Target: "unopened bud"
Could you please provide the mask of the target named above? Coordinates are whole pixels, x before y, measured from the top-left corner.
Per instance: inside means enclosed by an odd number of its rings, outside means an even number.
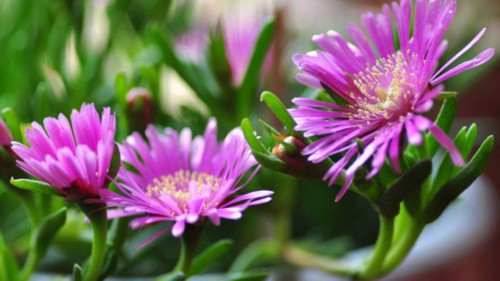
[[[309,164],[306,157],[301,154],[302,149],[306,146],[306,143],[302,140],[296,137],[292,136],[287,136],[282,135],[278,136],[283,140],[279,143],[272,149],[272,154],[279,158],[291,166],[296,169],[301,169],[305,167]]]
[[[148,124],[152,123],[153,119],[154,113],[153,107],[151,99],[151,95],[149,91],[143,88],[133,88],[126,94],[127,108],[127,116],[129,123],[130,129],[141,132],[145,130]]]
[[[0,146],[6,147],[10,147],[11,145],[12,137],[10,132],[6,125],[2,119],[0,119]]]

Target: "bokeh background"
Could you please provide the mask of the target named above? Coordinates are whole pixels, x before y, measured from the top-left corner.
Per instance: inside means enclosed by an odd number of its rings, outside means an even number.
[[[84,102],[93,102],[100,107],[111,105],[119,117],[125,115],[115,91],[115,81],[118,74],[124,74],[132,85],[145,87],[155,95],[156,122],[159,126],[190,127],[199,134],[210,111],[194,94],[192,90],[171,67],[160,59],[158,47],[150,43],[147,32],[150,25],[155,25],[174,38],[179,38],[179,52],[189,51],[182,38],[191,31],[203,32],[217,27],[221,18],[237,17],[276,17],[277,31],[272,51],[273,63],[269,75],[263,78],[262,89],[273,91],[289,106],[291,98],[304,92],[304,88],[293,80],[297,71],[289,59],[293,53],[313,50],[311,36],[332,29],[344,34],[347,22],[359,23],[361,13],[367,10],[379,10],[382,3],[391,1],[359,0],[251,0],[227,0],[168,1],[160,0],[103,0],[83,1],[61,0],[0,0],[0,108],[11,107],[17,112],[23,122],[38,121],[61,112],[66,114]],[[213,270],[224,270],[235,256],[259,237],[289,236],[317,252],[332,256],[341,256],[349,250],[365,247],[373,243],[377,232],[376,215],[368,204],[350,193],[339,203],[332,202],[336,192],[321,182],[296,180],[264,170],[250,188],[271,188],[281,195],[267,206],[248,211],[240,222],[224,222],[221,228],[209,226],[202,242],[202,247],[226,237],[234,239],[236,246]],[[444,262],[429,263],[418,272],[404,273],[393,278],[400,280],[494,280],[500,276],[500,221],[497,208],[500,191],[500,151],[498,143],[481,185],[473,186],[486,195],[473,202],[470,213],[485,216],[476,218],[479,223],[463,225],[471,234],[470,238],[461,242],[472,244],[467,246],[453,245]],[[497,56],[484,66],[449,80],[446,85],[448,90],[459,91],[459,111],[455,132],[464,124],[478,123],[480,141],[490,134],[500,135],[500,60]],[[459,1],[457,14],[446,36],[450,43],[445,60],[466,45],[483,26],[488,28],[486,35],[464,58],[470,58],[488,46],[500,51],[500,3],[494,0]],[[152,275],[166,272],[174,263],[178,252],[178,241],[168,236],[162,237],[152,245],[138,251],[134,247],[156,228],[139,233],[131,233],[124,260],[118,270],[117,275]],[[62,230],[39,271],[63,273],[60,268],[70,268],[75,260],[83,260],[88,253],[89,232],[80,214],[73,212],[74,220]],[[29,224],[19,201],[0,188],[0,229],[4,237],[12,246],[21,261],[24,257],[29,237]],[[263,262],[264,266],[277,266],[282,274],[275,275],[277,279],[292,280],[298,276],[287,264],[271,258]],[[259,103],[256,92],[254,115],[273,124],[273,118]],[[283,213],[291,220],[291,225],[276,225],[276,216]],[[240,120],[219,121],[224,132]],[[451,240],[458,235],[445,227],[442,234]],[[313,274],[310,280],[329,277]],[[122,140],[127,134],[122,130],[117,140]],[[438,254],[429,250],[428,260]],[[482,198],[489,198],[489,203],[481,202]]]

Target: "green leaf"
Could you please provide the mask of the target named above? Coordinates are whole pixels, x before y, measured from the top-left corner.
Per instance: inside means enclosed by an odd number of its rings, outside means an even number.
[[[258,162],[263,166],[274,171],[276,171],[284,173],[288,173],[290,169],[289,168],[288,164],[280,159],[270,154],[264,154],[257,151],[253,151],[253,154]]]
[[[231,76],[232,76],[231,69],[228,60],[225,46],[225,42],[221,28],[221,24],[219,23],[215,31],[210,32],[209,55],[209,60],[210,66],[215,75],[217,81],[228,93],[227,89],[233,88]]]
[[[116,176],[118,172],[121,167],[121,160],[119,148],[117,144],[118,143],[114,143],[113,149],[114,149],[112,158],[110,164],[110,166],[108,171],[106,180],[103,187],[107,187]]]
[[[244,272],[240,273],[237,273],[231,274],[227,276],[226,281],[262,281],[267,279],[269,275],[268,273],[260,272]]]
[[[445,100],[451,98],[455,98],[458,94],[457,92],[443,91],[437,96],[435,100]]]
[[[399,206],[402,201],[408,199],[409,195],[419,189],[427,179],[432,170],[432,162],[428,159],[417,164],[395,181],[393,185],[380,197],[379,204],[380,208],[384,215],[391,217],[396,216],[399,211]]]
[[[261,95],[260,100],[265,102],[266,104],[277,118],[280,120],[290,134],[298,137],[302,137],[301,134],[294,130],[294,128],[297,124],[296,123],[282,102],[272,92],[264,91]]]
[[[438,116],[435,121],[436,125],[440,128],[447,134],[450,130],[456,115],[458,106],[456,97],[452,97],[446,99],[443,104],[440,111]],[[428,133],[426,137],[426,143],[429,157],[433,157],[439,148],[439,144],[432,134]]]
[[[1,231],[0,233],[0,280],[14,280],[18,277],[19,269],[16,261],[7,247],[5,247],[5,243]]]
[[[482,174],[490,159],[494,143],[494,136],[489,136],[482,144],[469,163],[464,167],[460,173],[442,187],[430,203],[424,215],[424,220],[429,223],[437,219],[448,206],[452,202],[464,191]]]
[[[432,184],[435,193],[450,179],[450,178],[454,176],[455,166],[451,159],[451,158],[448,152],[443,159],[438,169],[435,177]],[[466,129],[464,126],[459,132],[455,138],[454,141],[455,144],[460,151],[462,150],[465,144],[466,138]]]
[[[254,98],[256,94],[259,85],[261,74],[261,70],[264,63],[265,59],[274,37],[275,24],[274,20],[269,20],[263,27],[255,45],[253,53],[242,82],[238,89],[237,104],[237,108],[241,118],[245,117],[250,113]]]
[[[241,272],[248,270],[251,266],[263,261],[267,260],[269,257],[279,255],[279,250],[276,241],[270,240],[265,240],[261,239],[253,242],[244,249],[237,257],[229,268],[228,272],[232,273],[236,273]]]
[[[2,110],[2,112],[3,118],[10,132],[13,139],[14,140],[19,142],[23,142],[22,131],[21,133],[20,122],[18,116],[15,111],[10,108],[6,108]]]
[[[117,99],[118,102],[125,112],[127,107],[126,96],[131,87],[128,83],[125,73],[121,72],[120,71],[115,78],[114,86],[115,92]]]
[[[44,219],[41,224],[37,231],[35,240],[36,254],[39,258],[43,257],[51,242],[57,233],[64,225],[66,221],[66,217],[67,209],[64,207],[51,214]]]
[[[162,52],[162,56],[165,63],[170,67],[175,70],[180,77],[194,90],[198,97],[206,103],[209,108],[213,108],[213,96],[208,89],[203,83],[204,79],[200,77],[198,68],[194,65],[189,65],[185,62],[179,59],[176,54],[172,39],[169,33],[152,26],[148,31],[150,39],[156,44]],[[193,72],[193,68],[195,68]]]
[[[15,186],[19,188],[32,191],[39,192],[43,194],[55,196],[61,196],[61,195],[57,189],[50,185],[46,183],[37,180],[23,179],[17,179],[11,178],[10,183]]]
[[[156,279],[156,281],[182,281],[186,280],[186,277],[183,272],[178,271],[176,272],[172,272],[161,276]]]
[[[82,269],[79,265],[75,263],[73,267],[72,280],[73,281],[81,281],[82,279]]]
[[[254,153],[257,152],[264,155],[270,155],[269,151],[265,148],[265,147],[257,138],[254,132],[254,130],[249,120],[245,118],[245,119],[242,120],[241,124],[241,128],[245,138]]]
[[[326,93],[328,93],[331,98],[333,99],[336,104],[346,106],[350,104],[350,103],[343,98],[341,96],[331,89],[325,84],[321,82],[320,81],[321,85],[322,86]]]
[[[231,240],[225,239],[217,242],[212,245],[207,249],[202,252],[202,253],[195,257],[191,266],[188,276],[192,276],[198,274],[204,270],[214,262],[227,253],[230,249],[233,243]]]

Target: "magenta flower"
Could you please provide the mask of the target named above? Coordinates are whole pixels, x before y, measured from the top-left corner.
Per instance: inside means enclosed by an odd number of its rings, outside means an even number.
[[[217,226],[220,222],[220,218],[238,220],[247,207],[268,202],[273,192],[264,190],[251,192],[244,195],[234,195],[254,176],[258,169],[257,164],[239,129],[232,130],[221,144],[216,141],[217,132],[215,119],[211,119],[208,124],[204,136],[199,136],[192,139],[191,131],[187,128],[178,133],[168,128],[161,134],[151,125],[146,129],[149,144],[136,132],[126,139],[124,145],[120,147],[123,161],[131,165],[136,171],[130,171],[122,167],[117,177],[122,182],[117,184],[122,194],[118,194],[108,190],[101,190],[101,196],[108,205],[121,208],[110,212],[111,217],[138,215],[142,216],[131,221],[131,227],[136,228],[164,221],[173,221],[172,235],[179,238],[183,233],[186,223],[195,224],[207,217]],[[254,167],[252,174],[241,184],[243,176]],[[153,239],[165,232],[165,230],[156,235]]]
[[[13,142],[12,149],[19,158],[17,162],[18,166],[28,173],[54,187],[69,200],[79,201],[86,198],[96,197],[100,188],[104,187],[113,154],[115,127],[115,116],[111,114],[109,108],[104,109],[101,120],[93,104],[88,105],[83,104],[79,112],[74,109],[71,115],[71,125],[66,117],[60,113],[58,119],[49,117],[44,119],[44,127],[34,121],[31,128],[26,130],[25,135],[30,147],[18,142]]]
[[[405,135],[410,144],[418,145],[422,143],[424,131],[430,131],[441,145],[448,150],[455,165],[463,165],[463,160],[460,153],[450,139],[432,122],[421,114],[429,110],[433,104],[433,100],[443,89],[441,82],[464,71],[478,66],[489,60],[494,54],[494,49],[487,49],[472,60],[460,64],[446,71],[451,64],[474,45],[484,34],[484,29],[462,50],[436,72],[438,61],[446,49],[447,41],[441,40],[456,11],[456,2],[451,0],[439,0],[433,1],[417,0],[413,10],[411,0],[402,0],[400,4],[392,3],[392,13],[389,5],[384,5],[382,13],[375,15],[370,12],[363,14],[362,19],[366,34],[357,25],[348,25],[348,32],[354,43],[350,43],[335,31],[313,36],[313,41],[323,49],[306,55],[297,54],[293,57],[293,61],[303,73],[297,74],[297,80],[306,85],[322,89],[326,86],[346,101],[348,105],[341,105],[304,98],[297,98],[292,101],[299,107],[290,111],[297,123],[297,130],[305,131],[305,137],[316,136],[320,137],[301,152],[312,162],[318,163],[335,154],[344,153],[342,157],[325,173],[324,180],[329,180],[329,185],[333,184],[345,169],[346,181],[335,200],[339,201],[353,180],[356,170],[371,160],[371,170],[367,177],[370,178],[377,174],[383,165],[387,154],[393,168],[400,172],[401,136]],[[366,146],[360,151],[355,139],[361,139]],[[411,35],[412,11],[414,20],[413,31]],[[393,30],[393,20],[397,28]],[[394,48],[398,42],[400,49]]]
[[[225,20],[223,24],[226,53],[229,64],[231,69],[233,85],[238,86],[241,84],[249,64],[258,38],[263,26],[263,20],[245,19],[238,17],[234,17]],[[264,63],[264,71],[270,67],[271,58],[269,53]]]

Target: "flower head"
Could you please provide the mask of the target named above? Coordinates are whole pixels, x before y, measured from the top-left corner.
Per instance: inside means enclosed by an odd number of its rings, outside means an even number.
[[[123,194],[118,194],[108,190],[101,190],[101,196],[108,205],[122,208],[110,212],[114,216],[140,215],[142,216],[131,221],[131,227],[136,228],[164,221],[174,222],[172,233],[177,238],[183,234],[186,223],[195,224],[207,217],[217,226],[220,222],[220,218],[239,219],[246,208],[252,205],[265,203],[271,200],[271,191],[257,191],[238,196],[234,194],[244,187],[257,171],[256,162],[239,128],[232,130],[221,144],[217,142],[216,122],[212,118],[208,124],[203,137],[199,136],[192,139],[191,131],[187,128],[178,133],[168,127],[162,134],[152,126],[147,127],[146,134],[149,144],[137,132],[127,138],[121,149],[123,161],[132,166],[135,172],[122,168],[117,176],[121,182],[117,185]],[[245,183],[239,182],[251,168],[255,168]]]
[[[100,118],[93,104],[88,105],[84,104],[79,111],[73,110],[71,117],[71,126],[65,115],[59,114],[58,119],[50,117],[43,120],[43,127],[34,121],[31,128],[26,130],[25,135],[30,147],[17,142],[13,142],[12,150],[16,153],[20,160],[17,161],[18,166],[28,173],[53,186],[68,199],[78,201],[86,198],[95,197],[100,189],[104,187],[113,154],[115,127],[115,116],[111,114],[109,108],[105,108]]]
[[[436,72],[437,65],[447,46],[447,41],[442,39],[456,11],[456,0],[417,0],[413,9],[411,0],[403,0],[399,3],[392,3],[392,11],[389,5],[384,5],[381,14],[365,13],[362,17],[365,33],[359,27],[352,24],[348,26],[348,32],[354,43],[350,43],[335,31],[313,36],[313,41],[323,49],[303,55],[297,53],[292,59],[302,72],[297,77],[298,81],[306,85],[322,89],[326,88],[333,91],[344,100],[347,104],[336,104],[304,98],[299,98],[292,100],[299,108],[289,110],[298,124],[296,129],[304,131],[306,136],[319,136],[319,139],[304,149],[302,154],[309,155],[309,161],[317,163],[334,154],[343,153],[343,157],[336,162],[325,175],[324,179],[332,185],[345,169],[346,181],[336,200],[340,199],[352,182],[357,169],[371,160],[371,170],[367,178],[376,175],[383,165],[387,154],[393,169],[400,171],[399,159],[401,152],[400,138],[404,135],[410,144],[419,145],[423,140],[422,133],[429,130],[441,145],[448,150],[453,162],[458,166],[463,164],[463,159],[452,141],[432,122],[420,114],[429,110],[433,104],[433,100],[443,89],[441,82],[453,76],[482,64],[490,59],[494,53],[493,49],[487,49],[472,60],[460,64],[447,71],[448,66],[474,45],[484,34],[484,29],[461,51]],[[361,150],[357,143],[358,138],[366,145]],[[411,30],[413,10],[413,33]]]

